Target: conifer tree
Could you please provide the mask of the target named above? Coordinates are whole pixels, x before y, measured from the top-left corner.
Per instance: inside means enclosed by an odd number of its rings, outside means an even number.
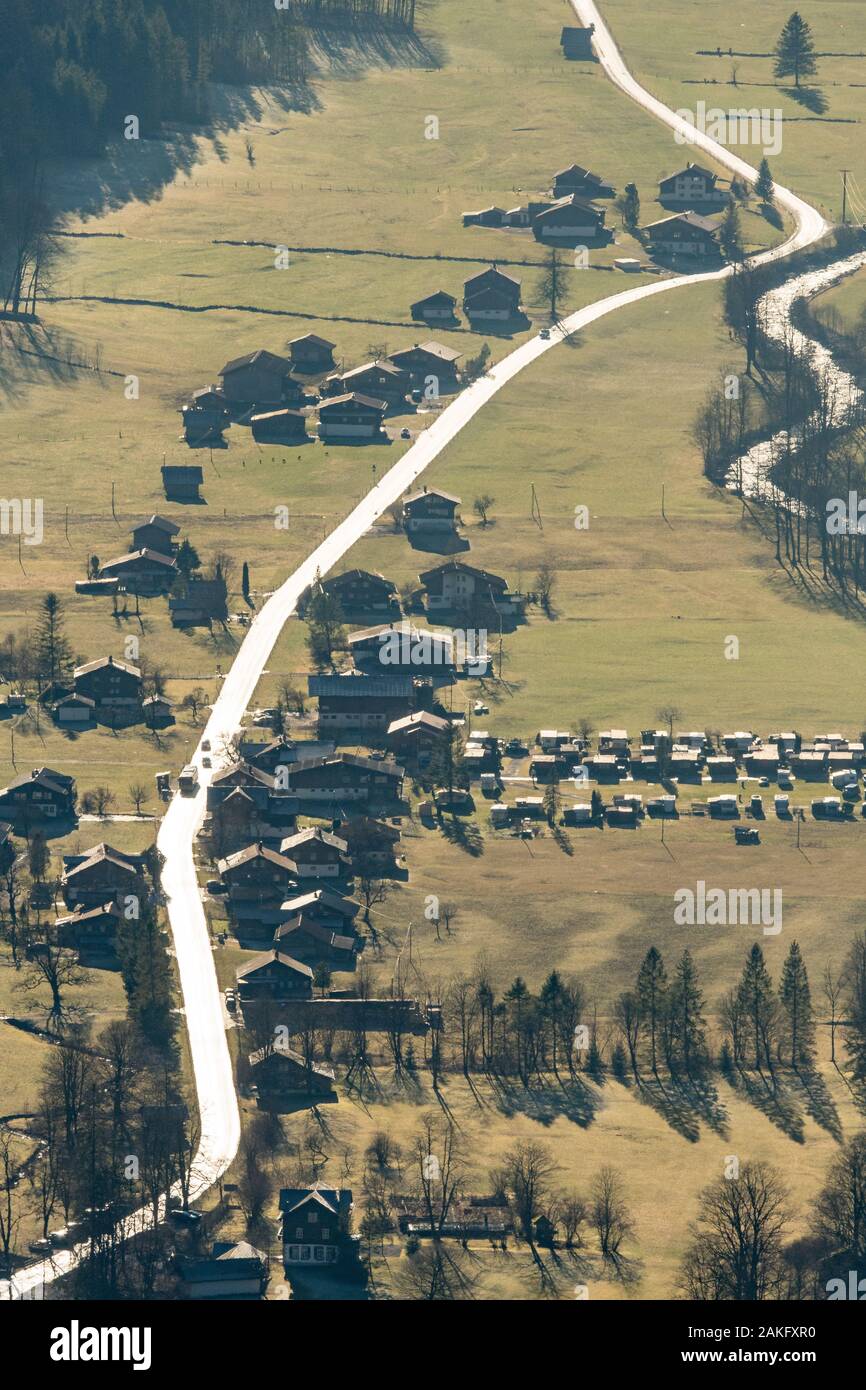
[[[814,1051],[814,1025],[808,976],[798,943],[794,941],[791,945],[784,965],[779,993],[783,1009],[783,1034],[785,1051],[793,1067],[811,1062]]]
[[[642,1014],[649,1028],[652,1071],[657,1074],[657,1043],[665,1013],[667,1000],[667,979],[663,960],[657,949],[653,945],[647,953],[638,974],[637,985],[637,992]]]
[[[776,77],[793,76],[796,88],[800,86],[801,77],[814,75],[817,71],[814,42],[809,24],[800,16],[799,12],[794,12],[786,22],[776,46],[776,57],[774,71]]]

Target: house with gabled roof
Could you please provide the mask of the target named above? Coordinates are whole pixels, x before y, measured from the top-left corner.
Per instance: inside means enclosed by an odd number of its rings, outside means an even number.
[[[55,923],[58,941],[62,947],[76,951],[80,962],[86,964],[106,963],[113,964],[116,959],[117,931],[123,919],[121,909],[113,899],[103,904],[90,907],[78,906],[74,912],[58,918]]]
[[[229,887],[231,899],[282,902],[290,888],[295,887],[295,866],[285,855],[257,842],[218,860],[217,871],[222,882]]]
[[[408,534],[426,531],[441,533],[457,533],[456,513],[462,499],[439,489],[429,489],[426,487],[404,499],[402,510],[403,525]]]
[[[411,672],[385,672],[384,667],[381,673],[371,674],[359,670],[341,674],[311,675],[307,678],[309,695],[317,699],[318,706],[317,715],[319,733],[346,730],[383,730],[390,721],[414,708],[416,701],[416,688]]]
[[[258,1301],[264,1293],[269,1279],[267,1255],[246,1241],[232,1242],[217,1241],[213,1244],[211,1257],[194,1259],[180,1258],[176,1262],[180,1281],[179,1292],[184,1300],[209,1300]]]
[[[356,967],[358,954],[363,944],[358,936],[322,924],[309,912],[300,912],[287,918],[276,926],[273,940],[276,948],[313,967],[324,963],[337,972],[353,972]]]
[[[577,164],[573,163],[554,174],[553,195],[558,199],[573,194],[589,199],[614,197],[616,190],[612,185],[593,172]]]
[[[372,398],[359,392],[350,392],[321,400],[318,407],[319,424],[318,429],[319,436],[323,441],[336,440],[347,441],[377,439],[382,433],[382,425],[388,402],[381,398]]]
[[[115,578],[130,592],[144,594],[156,594],[171,586],[178,571],[175,557],[144,547],[100,564],[99,578]]]
[[[470,321],[489,322],[506,322],[517,318],[520,312],[520,281],[501,271],[495,265],[466,280],[464,287],[463,309]]]
[[[223,394],[230,407],[247,406],[257,403],[271,403],[278,405],[282,403],[285,378],[290,374],[292,364],[288,359],[266,350],[257,350],[231,360],[219,371]]]
[[[411,387],[424,388],[432,377],[437,382],[439,395],[454,393],[458,384],[458,372],[456,364],[463,354],[432,339],[405,349],[400,349],[390,354],[389,361],[407,372]]]
[[[428,613],[439,612],[464,613],[486,607],[502,614],[512,614],[519,605],[519,598],[509,592],[507,581],[499,575],[457,559],[450,559],[418,575]]]
[[[730,192],[716,173],[702,166],[690,162],[685,168],[659,180],[659,201],[664,205],[671,205],[691,209],[704,205],[711,205],[717,210],[730,200]]]
[[[93,702],[96,717],[103,715],[140,714],[142,694],[142,678],[140,670],[132,664],[108,655],[75,668],[73,675],[73,685],[75,694]]]
[[[607,234],[605,228],[606,211],[578,194],[573,193],[565,195],[535,217],[532,223],[533,234],[539,241],[557,241],[562,244],[576,240],[597,240]]]
[[[0,819],[11,824],[17,833],[32,826],[74,819],[77,793],[75,778],[43,766],[15,779],[0,790]]]
[[[333,1266],[347,1258],[354,1258],[357,1251],[356,1242],[351,1238],[352,1194],[349,1189],[329,1189],[316,1184],[310,1188],[289,1188],[281,1190],[279,1196],[284,1265],[287,1270],[300,1266],[321,1267]]]
[[[410,385],[408,374],[390,360],[377,360],[331,376],[322,385],[322,395],[329,398],[354,393],[377,400],[381,400],[392,406],[403,402]]]
[[[152,514],[148,521],[141,523],[132,530],[132,550],[149,549],[170,556],[174,554],[176,547],[176,538],[181,529],[178,524],[159,514]]]
[[[335,344],[314,333],[308,333],[290,341],[287,345],[292,369],[302,375],[317,375],[331,370],[335,367],[333,355]]]
[[[259,443],[293,444],[307,442],[310,437],[307,431],[305,414],[299,409],[284,407],[255,413],[249,418],[253,439]]]
[[[150,894],[147,886],[144,856],[120,851],[103,841],[81,854],[65,855],[62,860],[61,891],[64,901],[69,908],[102,906],[110,901],[122,906],[133,897],[143,904]]]
[[[495,205],[491,205],[482,209],[464,212],[462,216],[462,223],[464,227],[473,226],[479,226],[491,228],[502,227],[505,214],[504,209]]]
[[[396,584],[384,578],[380,573],[354,568],[342,573],[318,580],[307,588],[300,596],[297,607],[299,616],[303,617],[312,596],[318,592],[336,599],[345,614],[377,613],[390,615],[399,607]]]
[[[352,924],[360,909],[360,904],[354,899],[345,897],[329,888],[321,888],[305,893],[299,893],[286,899],[282,906],[282,914],[284,919],[303,914],[326,926],[331,926],[348,935],[352,930]]]
[[[404,770],[390,761],[378,761],[357,755],[345,753],[327,757],[309,759],[291,766],[287,771],[288,791],[299,803],[314,801],[337,804],[372,800],[389,801],[399,799],[402,794]]]
[[[316,825],[297,832],[281,840],[280,853],[292,866],[294,874],[300,878],[338,878],[345,873],[350,866],[346,841],[339,836]]]
[[[262,1048],[248,1056],[249,1081],[255,1089],[258,1105],[263,1109],[278,1109],[282,1102],[303,1095],[320,1097],[333,1096],[335,1089],[335,1075],[333,1069],[323,1064],[306,1060],[302,1054],[285,1045],[272,1048]]]
[[[236,979],[238,994],[242,1003],[253,1003],[262,999],[278,1001],[284,999],[299,998],[304,999],[312,997],[313,983],[313,971],[308,967],[282,951],[271,949],[256,956],[236,971]]]
[[[413,320],[431,323],[439,322],[452,323],[456,321],[456,298],[443,290],[438,290],[413,303],[410,307],[411,316]]]
[[[683,255],[698,257],[718,256],[719,249],[717,225],[712,221],[692,211],[673,215],[650,224],[643,229],[652,252],[670,256]]]

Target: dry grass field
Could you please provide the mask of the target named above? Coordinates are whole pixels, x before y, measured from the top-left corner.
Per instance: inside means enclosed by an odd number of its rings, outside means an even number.
[[[409,322],[410,301],[441,286],[453,292],[482,263],[514,261],[535,326],[546,316],[538,291],[540,247],[518,233],[460,226],[461,211],[491,203],[508,207],[546,188],[553,171],[575,160],[641,190],[644,221],[657,216],[656,180],[685,161],[669,135],[617,93],[596,66],[562,63],[557,37],[571,10],[558,0],[535,0],[529,24],[512,0],[442,0],[420,7],[422,45],[388,65],[361,51],[319,55],[320,71],[302,108],[272,90],[228,95],[212,130],[113,151],[102,165],[66,170],[56,189],[59,204],[87,198],[89,215],[73,219],[40,324],[0,327],[1,464],[6,495],[45,497],[46,544],[18,551],[12,538],[1,538],[0,634],[32,628],[39,599],[51,587],[63,595],[73,650],[89,660],[139,636],[143,658],[165,667],[172,700],[201,684],[211,698],[237,647],[239,629],[174,631],[163,598],[143,602],[141,615],[112,616],[110,601],[72,594],[89,555],[120,555],[130,527],[156,509],[177,519],[208,565],[220,550],[249,563],[255,602],[284,578],[406,446],[263,448],[234,426],[226,450],[190,452],[179,438],[179,403],[230,358],[313,330],[332,339],[347,366],[433,335],[472,357],[485,340],[465,329],[431,333]],[[531,736],[541,726],[648,727],[665,703],[682,709],[681,726],[861,730],[866,716],[861,677],[862,611],[841,605],[812,575],[778,568],[761,519],[706,481],[691,433],[693,417],[717,375],[743,365],[722,318],[719,287],[703,285],[621,311],[542,359],[497,396],[430,468],[424,481],[460,495],[469,558],[527,591],[544,559],[558,572],[551,617],[534,608],[504,643],[503,681],[459,683],[454,709],[483,694],[495,734]],[[378,944],[364,954],[384,987],[413,924],[413,988],[439,996],[483,955],[499,991],[519,975],[536,991],[551,968],[580,977],[597,1009],[608,1054],[613,1003],[653,944],[671,967],[686,945],[694,953],[717,1041],[716,1010],[754,939],[748,927],[690,928],[673,924],[673,893],[697,883],[782,889],[784,930],[761,941],[775,980],[791,940],[801,943],[816,999],[825,963],[839,964],[860,926],[864,823],[802,826],[768,820],[758,847],[735,848],[730,829],[697,817],[628,831],[569,831],[525,841],[491,832],[481,797],[468,827],[445,834],[403,821],[409,880],[373,912]],[[423,1071],[415,1088],[398,1087],[382,1065],[376,1095],[341,1097],[322,1118],[328,1177],[336,1179],[347,1147],[356,1193],[370,1135],[384,1127],[406,1148],[423,1109],[444,1105],[464,1134],[478,1192],[506,1149],[524,1137],[550,1144],[562,1186],[584,1191],[603,1161],[621,1169],[637,1230],[631,1281],[614,1280],[590,1241],[575,1257],[471,1249],[476,1298],[573,1298],[579,1284],[601,1299],[671,1297],[698,1194],[731,1154],[774,1162],[790,1186],[798,1233],[838,1142],[862,1125],[862,1115],[822,1033],[813,1090],[788,1084],[774,1096],[723,1081],[700,1104],[651,1082],[473,1088],[449,1071],[438,1101]],[[859,58],[825,60],[819,82],[830,107],[819,120],[767,81],[768,59],[731,59],[697,58],[697,48],[770,46],[790,7],[780,0],[755,8],[738,0],[708,22],[705,6],[670,0],[671,23],[659,27],[643,0],[605,0],[604,13],[637,75],[672,104],[782,102],[790,119],[776,175],[830,212],[838,212],[837,164],[856,164]],[[66,734],[17,722],[0,727],[0,779],[44,763],[76,775],[80,791],[107,781],[128,813],[130,784],[183,764],[199,733],[186,714],[158,741],[143,732]],[[403,584],[437,561],[383,521],[344,558]],[[31,1106],[43,1044],[4,1025],[4,1113]],[[616,246],[592,253],[590,270],[568,272],[570,310],[621,288],[612,258],[638,249],[620,228]],[[304,624],[292,619],[280,637],[255,699],[269,705],[281,680],[308,672]],[[104,840],[132,850],[152,841],[154,822],[83,823],[56,853]],[[826,0],[814,28],[829,49],[866,47],[855,6]],[[71,993],[99,1025],[124,1010],[120,977],[98,972]],[[202,462],[204,504],[165,504],[158,467],[163,463]],[[37,1011],[17,990],[7,959],[0,960],[0,1015]],[[422,909],[430,893],[455,903],[452,931],[438,940]],[[401,1297],[400,1260],[374,1257],[376,1296]],[[743,216],[747,244],[762,247],[783,234],[752,210]],[[305,1120],[291,1118],[274,1169],[289,1171]],[[215,952],[221,987],[248,956],[231,944]],[[496,498],[486,528],[471,513],[475,496]],[[274,246],[290,247],[289,269],[274,269]],[[289,531],[274,527],[275,506],[289,507]],[[426,417],[406,414],[389,423],[421,429]],[[589,530],[575,530],[575,507],[589,507]],[[423,138],[428,115],[439,117],[439,140]],[[489,338],[495,360],[518,341]],[[724,658],[729,635],[740,639],[739,660]],[[138,378],[138,399],[124,394],[128,375]]]

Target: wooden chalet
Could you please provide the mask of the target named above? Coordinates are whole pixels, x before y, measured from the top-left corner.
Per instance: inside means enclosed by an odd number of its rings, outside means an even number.
[[[334,369],[333,351],[336,345],[313,333],[308,333],[289,342],[288,349],[292,370],[302,375],[318,375]]]
[[[456,321],[456,298],[443,290],[439,290],[410,305],[410,312],[413,320],[431,323],[452,323]]]

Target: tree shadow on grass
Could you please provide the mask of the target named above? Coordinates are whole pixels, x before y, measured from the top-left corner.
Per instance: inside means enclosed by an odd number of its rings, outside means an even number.
[[[484,843],[483,838],[477,826],[470,820],[464,820],[455,815],[441,817],[440,827],[444,838],[451,844],[462,850],[474,858],[481,857],[484,853]]]
[[[826,1130],[838,1143],[843,1140],[843,1130],[837,1110],[823,1076],[813,1068],[802,1067],[793,1075],[802,1091],[806,1113],[818,1125]]]
[[[523,1115],[549,1128],[560,1117],[585,1129],[592,1124],[601,1104],[601,1098],[597,1091],[578,1077],[553,1077],[540,1081],[536,1077],[530,1086],[525,1087],[513,1078],[491,1077],[490,1084],[499,1110],[504,1116]]]
[[[829,104],[823,92],[819,88],[802,87],[780,87],[776,88],[780,93],[814,114],[823,115],[829,108]]]
[[[678,1088],[656,1076],[649,1078],[641,1075],[637,1077],[636,1093],[638,1098],[656,1112],[677,1133],[690,1142],[697,1143],[700,1137],[700,1129],[693,1106]]]
[[[740,1066],[736,1071],[727,1074],[726,1079],[733,1089],[739,1092],[772,1123],[794,1142],[801,1144],[805,1142],[803,1119],[795,1100],[781,1083],[778,1074],[771,1078],[761,1071],[748,1072]]]

